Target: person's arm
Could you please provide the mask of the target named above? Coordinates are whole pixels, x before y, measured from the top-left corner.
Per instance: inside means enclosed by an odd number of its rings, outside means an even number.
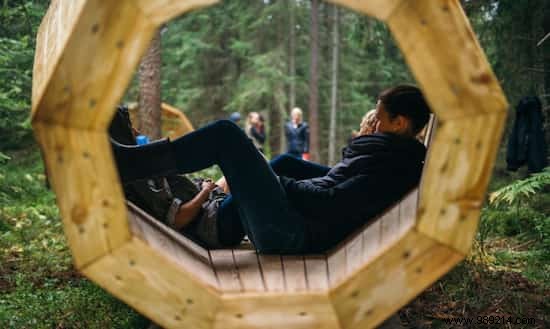
[[[179,230],[184,227],[188,225],[199,213],[201,209],[202,204],[208,199],[210,193],[217,185],[210,181],[204,181],[202,184],[202,190],[191,200],[181,205],[174,218],[174,223],[170,225],[177,230]]]
[[[309,131],[309,127],[306,122],[305,124],[304,122],[305,127],[304,128],[304,148],[303,152],[302,157],[304,160],[309,160],[309,140],[310,136]]]
[[[358,209],[366,205],[365,203],[368,198],[369,191],[364,187],[370,185],[369,180],[373,178],[364,175],[360,175],[351,178],[331,188],[324,188],[305,183],[294,179],[282,176],[280,178],[281,183],[284,187],[289,199],[295,207],[311,217],[320,220],[331,218],[335,216],[340,217],[352,216],[357,214]]]

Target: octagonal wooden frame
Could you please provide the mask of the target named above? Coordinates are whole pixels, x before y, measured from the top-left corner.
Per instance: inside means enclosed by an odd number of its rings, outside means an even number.
[[[493,73],[457,0],[406,1],[402,0],[332,0],[332,2],[375,17],[387,23],[439,121],[439,128],[431,147],[420,193],[420,202],[415,221],[399,238],[337,283],[314,292],[227,293],[206,282],[179,262],[143,240],[129,225],[127,209],[114,164],[107,137],[106,128],[139,60],[154,32],[161,24],[190,10],[214,4],[217,0],[53,0],[39,30],[34,70],[32,118],[34,130],[43,152],[51,183],[57,196],[65,231],[77,268],[96,283],[163,326],[173,328],[268,328],[274,326],[286,326],[290,328],[370,328],[377,325],[449,270],[468,252],[476,231],[479,214],[506,117],[507,102]]]

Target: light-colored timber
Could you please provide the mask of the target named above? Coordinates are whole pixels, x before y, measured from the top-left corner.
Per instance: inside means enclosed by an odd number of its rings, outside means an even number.
[[[161,105],[161,128],[163,137],[168,137],[173,140],[174,139],[182,136],[194,130],[194,128],[191,122],[188,118],[180,109],[163,102]],[[137,114],[138,108],[138,103],[133,103],[128,106],[132,124],[135,128],[139,126]]]
[[[480,210],[505,120],[507,102],[462,9],[458,0],[407,1],[403,0],[331,0],[336,4],[373,16],[387,23],[438,120],[437,134],[426,133],[430,147],[421,186],[324,255],[259,255],[248,247],[225,250],[206,250],[160,223],[124,200],[106,133],[107,127],[136,67],[154,32],[165,22],[190,10],[213,5],[215,0],[53,0],[38,32],[33,78],[32,123],[59,206],[66,236],[77,268],[85,275],[115,296],[166,328],[228,329],[255,328],[374,328],[448,271],[466,255],[475,234]]]

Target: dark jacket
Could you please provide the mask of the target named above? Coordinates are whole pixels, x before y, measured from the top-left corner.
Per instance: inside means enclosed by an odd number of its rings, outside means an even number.
[[[285,131],[287,142],[287,152],[295,154],[309,153],[309,129],[308,124],[304,122],[300,123],[295,129],[292,122],[288,122],[285,126]]]
[[[263,152],[266,136],[264,131],[263,128],[258,129],[254,126],[251,126],[246,132],[248,136],[253,142],[257,149]]]
[[[332,168],[326,176],[299,181],[286,177],[281,177],[281,182],[293,207],[304,216],[308,224],[311,252],[320,251],[331,247],[346,236],[399,200],[419,183],[426,151],[424,145],[415,139],[386,134],[375,134],[353,138],[348,146],[343,149],[343,160]]]
[[[541,103],[538,97],[523,97],[520,101],[516,108],[516,116],[513,128],[508,141],[507,156],[506,158],[508,170],[514,171],[526,164],[530,173],[541,172],[547,165],[547,147],[543,130],[543,123],[544,121],[541,107]]]

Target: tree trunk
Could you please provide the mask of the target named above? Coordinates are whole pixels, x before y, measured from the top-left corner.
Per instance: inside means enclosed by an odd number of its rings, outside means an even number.
[[[310,136],[310,156],[312,161],[319,161],[319,120],[318,97],[318,56],[319,51],[318,47],[319,29],[318,15],[319,11],[319,4],[318,0],[312,0],[311,5],[311,55],[310,72],[309,95],[309,114]]]
[[[161,91],[160,87],[161,55],[161,35],[159,29],[154,36],[152,40],[149,48],[141,61],[139,69],[139,93],[138,100],[139,104],[138,119],[138,130],[143,134],[149,137],[150,141],[161,138]]]
[[[269,137],[273,144],[273,147],[271,148],[272,156],[285,153],[286,149],[285,127],[285,118],[286,110],[284,101],[282,101],[284,98],[284,88],[282,85],[281,88],[276,90],[274,100],[275,109],[274,116],[271,127],[273,132],[277,130],[277,134],[274,133]]]
[[[339,59],[339,10],[337,6],[333,6],[333,34],[332,57],[331,102],[330,116],[329,139],[329,148],[328,161],[329,165],[334,165],[336,156],[336,138],[337,110],[338,88]]]
[[[296,24],[295,21],[295,11],[294,0],[288,0],[288,7],[290,12],[289,23],[289,64],[288,73],[290,78],[289,93],[289,108],[291,109],[296,106],[295,101],[296,96],[295,79],[295,71],[296,73],[295,64],[295,38],[296,40],[295,33]]]
[[[271,157],[275,156],[285,152],[285,138],[284,129],[286,108],[288,99],[286,93],[286,83],[279,81],[274,81],[273,93],[273,97],[270,103],[270,113],[268,141],[270,145]],[[287,31],[288,33],[286,22],[280,21],[280,24],[277,24],[277,38],[276,47],[284,47],[285,43],[287,40]],[[284,4],[288,4],[287,9],[283,11],[286,15],[286,10],[290,10],[293,15],[293,0],[285,0]],[[284,72],[285,68],[282,61],[278,61],[274,64],[279,67],[281,72]],[[288,65],[286,68],[290,72],[290,58],[293,57],[288,47]]]

